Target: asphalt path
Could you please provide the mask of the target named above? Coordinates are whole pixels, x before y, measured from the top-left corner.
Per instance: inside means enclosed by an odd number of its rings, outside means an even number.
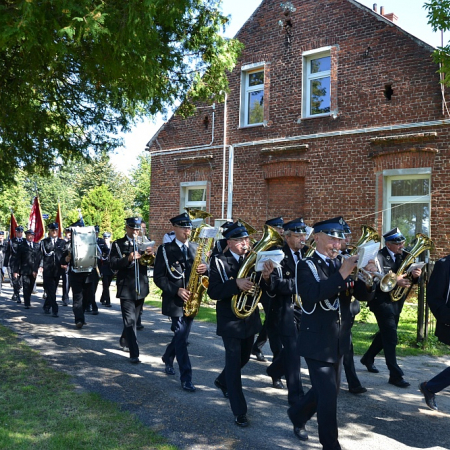
[[[320,449],[315,417],[308,424],[309,441],[300,443],[294,435],[291,424],[287,417],[287,391],[272,388],[270,379],[264,372],[271,359],[268,344],[263,348],[269,362],[261,363],[252,358],[242,371],[244,391],[247,400],[249,427],[242,429],[236,426],[228,402],[212,384],[224,365],[224,351],[221,339],[215,333],[215,325],[194,321],[190,337],[189,351],[193,370],[193,382],[198,389],[194,394],[181,390],[177,363],[175,364],[176,376],[166,376],[161,357],[172,336],[168,319],[161,314],[159,309],[146,306],[143,317],[144,330],[138,332],[141,365],[130,365],[128,355],[119,346],[122,322],[118,300],[114,298],[112,308],[99,307],[99,316],[86,315],[87,325],[80,330],[75,328],[72,307],[59,306],[59,319],[43,313],[42,287],[32,299],[32,308],[28,310],[11,300],[12,290],[5,282],[0,301],[0,323],[12,329],[56,369],[70,374],[75,385],[81,390],[97,393],[138,417],[141,422],[181,449]],[[438,394],[437,401],[441,412],[434,412],[427,409],[418,387],[419,382],[429,379],[450,364],[449,357],[405,357],[399,361],[412,387],[401,389],[388,384],[388,372],[382,357],[376,360],[380,374],[370,374],[355,357],[358,376],[369,392],[359,395],[349,394],[344,376],[338,401],[339,440],[344,450],[357,450],[450,449],[450,389]],[[309,388],[308,370],[302,366],[302,378],[305,388]]]

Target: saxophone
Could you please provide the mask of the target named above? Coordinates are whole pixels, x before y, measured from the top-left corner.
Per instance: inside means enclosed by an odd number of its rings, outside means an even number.
[[[207,260],[210,251],[214,242],[214,238],[202,238],[199,243],[195,259],[192,266],[188,284],[186,288],[190,293],[189,299],[184,303],[183,307],[184,313],[186,317],[195,317],[198,313],[203,296],[209,285],[209,278],[208,276],[197,273],[197,268],[202,262]]]

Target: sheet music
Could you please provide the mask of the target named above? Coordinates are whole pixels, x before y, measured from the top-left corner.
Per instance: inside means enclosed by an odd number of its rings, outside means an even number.
[[[358,258],[357,268],[364,268],[368,264],[369,260],[376,260],[378,252],[380,248],[380,243],[372,241],[370,241],[365,244],[359,247],[358,248],[358,252],[359,260]]]
[[[418,269],[422,269],[426,263],[424,262],[420,262],[418,263],[414,263],[409,266],[407,270],[407,272],[408,274],[412,272],[413,270]]]
[[[274,250],[270,251],[261,251],[257,253],[255,267],[255,272],[259,272],[263,270],[264,263],[269,260],[272,261],[275,267],[280,267],[280,262],[284,259],[285,255],[282,250]]]
[[[210,227],[204,227],[200,232],[199,237],[202,238],[215,238],[219,231],[219,229],[218,228]]]

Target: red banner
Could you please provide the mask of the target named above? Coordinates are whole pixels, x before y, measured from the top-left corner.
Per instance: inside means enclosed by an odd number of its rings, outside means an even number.
[[[62,217],[61,212],[60,205],[58,202],[58,208],[56,217],[55,221],[58,225],[59,226],[58,233],[58,237],[61,238],[62,238],[63,226],[62,221]]]
[[[12,214],[11,212],[10,228],[9,235],[9,239],[12,239],[14,236],[15,238],[15,230],[18,225],[13,212]]]
[[[44,231],[45,229],[39,200],[38,196],[36,196],[33,203],[29,219],[28,229],[35,231],[34,242],[39,242],[44,236]]]

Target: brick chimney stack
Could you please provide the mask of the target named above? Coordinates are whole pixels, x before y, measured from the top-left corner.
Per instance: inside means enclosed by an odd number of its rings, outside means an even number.
[[[381,15],[395,24],[396,23],[398,22],[398,16],[395,15],[395,13],[390,13],[386,14],[385,11],[384,6],[381,6],[380,9],[380,15]],[[376,11],[377,7],[377,6],[375,3],[373,6],[373,10]]]

